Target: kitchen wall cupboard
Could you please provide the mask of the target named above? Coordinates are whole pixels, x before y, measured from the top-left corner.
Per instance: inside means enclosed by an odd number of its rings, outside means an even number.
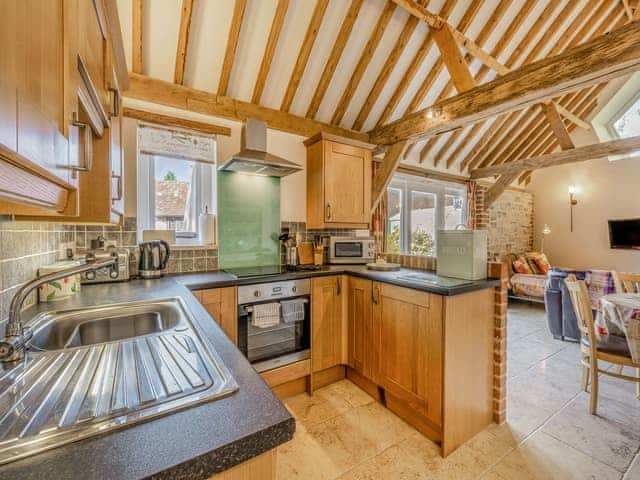
[[[193,292],[196,297],[204,307],[211,315],[235,345],[238,341],[237,334],[237,291],[235,287],[225,287],[223,288],[197,290]]]
[[[112,34],[121,34],[112,26],[118,22],[112,0],[7,0],[0,3],[0,13],[7,28],[2,29],[3,48],[0,54],[1,87],[0,106],[0,214],[29,215],[35,219],[95,223],[113,223],[121,220],[120,196],[111,190],[121,189],[121,181],[111,181],[111,162],[121,161],[121,154],[112,153],[113,149],[120,150],[119,95],[114,90],[113,72],[117,69],[117,78],[123,80],[122,65],[114,60]],[[121,49],[121,42],[115,42]]]
[[[304,142],[307,149],[307,228],[318,228],[345,227],[352,228],[368,228],[371,210],[372,152],[374,145],[322,133],[308,139]]]
[[[345,289],[345,281],[341,275],[313,278],[311,282],[311,350],[312,372],[318,372],[342,364],[343,354],[343,299],[346,294]]]

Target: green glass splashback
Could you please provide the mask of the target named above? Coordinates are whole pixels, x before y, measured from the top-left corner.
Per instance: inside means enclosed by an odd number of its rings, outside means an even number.
[[[218,243],[220,268],[251,266],[278,265],[280,261],[278,236],[280,229],[280,179],[276,177],[266,177],[219,171],[218,176]]]

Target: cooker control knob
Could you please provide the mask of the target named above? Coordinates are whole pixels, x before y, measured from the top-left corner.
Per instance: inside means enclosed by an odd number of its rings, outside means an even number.
[[[96,276],[95,271],[88,271],[86,274],[87,281],[88,280],[94,280]]]
[[[254,292],[254,296],[256,297],[260,297],[261,295],[261,294],[260,290],[255,290]]]
[[[111,279],[117,279],[119,275],[119,274],[118,270],[111,270],[109,274],[109,275]]]

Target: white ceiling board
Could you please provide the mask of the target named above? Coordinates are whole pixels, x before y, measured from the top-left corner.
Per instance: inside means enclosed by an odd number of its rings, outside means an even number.
[[[343,0],[331,0],[328,7],[321,25],[308,62],[305,70],[300,82],[290,110],[291,112],[301,116],[305,116],[308,108],[336,39],[350,5],[350,2]],[[295,52],[291,55],[296,55],[300,45],[295,45]]]
[[[193,9],[185,70],[184,84],[194,88],[211,92],[217,91],[233,14],[234,2],[230,1],[218,2],[195,0]]]
[[[367,42],[371,34],[375,28],[379,17],[385,5],[385,1],[373,0],[365,0],[359,14],[329,86],[317,112],[316,119],[325,122],[330,122],[334,111],[355,69]]]
[[[402,117],[428,74],[431,70],[439,57],[439,52],[436,46],[432,46],[424,61],[411,82],[410,83],[403,97],[399,102],[394,112],[390,117],[387,123],[398,119]]]
[[[299,49],[302,44],[316,4],[310,0],[302,1],[294,0],[289,3],[288,11],[283,26],[262,97],[261,104],[272,108],[279,109],[289,82],[290,77],[299,53]],[[314,8],[310,8],[312,2]]]
[[[181,14],[182,0],[154,0],[143,2],[143,46],[142,50],[143,66],[143,73],[152,77],[172,82],[174,77],[177,43]]]
[[[423,42],[428,32],[428,26],[421,22],[416,28],[410,38],[383,88],[375,102],[373,107],[363,127],[365,131],[369,131],[370,129],[374,128],[383,111],[396,88],[402,79],[405,73]]]
[[[374,85],[379,74],[385,63],[406,23],[408,16],[406,12],[400,8],[396,8],[388,25],[358,87],[355,92],[347,109],[343,118],[341,125],[348,127],[352,126]]]
[[[273,21],[277,5],[277,0],[248,0],[246,5],[245,12],[227,92],[227,96],[246,101],[250,101],[252,96],[255,84],[262,60]]]

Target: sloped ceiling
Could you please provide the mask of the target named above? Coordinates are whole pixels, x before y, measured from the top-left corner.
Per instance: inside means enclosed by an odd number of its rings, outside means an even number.
[[[425,5],[432,13],[438,13],[511,69],[562,51],[628,22],[623,2],[619,0],[432,0]],[[425,56],[418,55],[429,34],[428,25],[418,21],[405,45],[395,46],[410,20],[406,11],[396,6],[361,80],[352,95],[339,125],[352,129],[376,81],[381,87],[359,130],[367,131],[375,127],[395,93],[399,100],[383,123],[398,119],[406,113],[432,105],[438,99],[456,94],[435,43],[431,42]],[[537,105],[522,112],[481,123],[439,136],[412,146],[405,159],[407,163],[465,173],[469,167],[513,160],[529,154],[553,150],[557,146]],[[213,93],[217,92],[236,0],[194,0],[183,85]],[[142,0],[142,74],[173,82],[183,0]],[[250,102],[279,0],[247,0],[228,89],[227,96]],[[290,0],[260,104],[279,109],[318,0]],[[339,62],[314,118],[329,123],[388,0],[364,0]],[[307,64],[290,108],[291,113],[305,117],[332,49],[351,4],[351,0],[330,0]],[[586,118],[594,111],[596,87],[587,92],[570,95],[561,102],[570,110]],[[133,0],[118,0],[128,65],[131,70]],[[484,83],[497,76],[474,57],[466,56],[477,83]],[[417,55],[420,61],[414,75],[407,74]],[[379,79],[385,65],[391,72],[383,83]],[[387,63],[394,50],[400,55],[395,63]],[[576,126],[565,119],[566,126],[571,129]]]

